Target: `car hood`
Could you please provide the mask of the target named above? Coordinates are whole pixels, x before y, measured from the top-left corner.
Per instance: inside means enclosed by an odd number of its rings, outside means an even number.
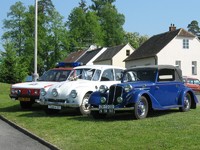
[[[14,84],[13,83],[12,88],[16,88],[29,89],[40,89],[46,87],[51,86],[56,83],[59,83],[57,82],[44,82],[40,81],[42,82],[27,82]]]
[[[72,90],[70,89],[74,89],[78,87],[84,86],[88,86],[92,84],[92,86],[95,82],[96,84],[96,81],[80,80],[75,80],[77,81],[68,81],[60,82],[56,84],[55,84],[49,88],[50,91],[54,89],[65,90],[65,91],[69,89]]]

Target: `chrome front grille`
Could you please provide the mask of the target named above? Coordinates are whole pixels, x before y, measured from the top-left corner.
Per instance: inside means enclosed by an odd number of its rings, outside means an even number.
[[[122,96],[123,90],[124,89],[120,86],[114,85],[112,85],[109,90],[109,96],[107,104],[110,104],[108,105],[113,104],[115,104],[113,105],[117,104],[117,97],[118,97]]]

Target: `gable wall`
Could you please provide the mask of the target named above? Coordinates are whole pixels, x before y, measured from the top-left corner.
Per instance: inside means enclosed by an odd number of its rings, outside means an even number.
[[[183,44],[182,45],[183,39],[182,37],[177,37],[174,39],[165,47],[157,54],[158,60],[158,64],[164,64],[175,65],[175,61],[179,60],[181,63],[182,74],[188,76],[196,77],[200,79],[200,43],[198,39],[194,38],[190,38],[189,41],[189,49],[184,49],[182,48]],[[197,75],[192,75],[192,61],[197,61]]]
[[[130,50],[130,54],[134,52],[134,49],[128,44],[126,45],[113,57],[112,61],[112,65],[121,67],[125,67],[125,62],[123,61],[127,58],[126,54],[126,50]]]
[[[154,65],[155,65],[156,62],[155,57],[153,57],[149,58],[141,59],[128,61],[125,63],[125,67],[128,68],[139,66]]]

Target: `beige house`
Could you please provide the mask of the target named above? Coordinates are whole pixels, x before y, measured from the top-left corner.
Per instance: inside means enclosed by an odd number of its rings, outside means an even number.
[[[80,54],[80,52],[74,52],[70,54],[69,55],[65,60],[65,62],[68,60],[70,60],[70,62],[81,62],[85,65],[110,65],[122,67],[125,67],[125,63],[123,60],[127,58],[135,49],[128,43],[129,44],[110,47],[105,47],[101,48],[91,49],[86,50]],[[76,59],[73,59],[74,58]]]
[[[133,53],[135,49],[129,44],[129,43],[125,45],[121,45],[113,47],[108,47],[98,58],[93,61],[93,64],[97,64],[110,65],[116,66],[125,67],[125,64],[124,59],[128,57],[132,53]]]

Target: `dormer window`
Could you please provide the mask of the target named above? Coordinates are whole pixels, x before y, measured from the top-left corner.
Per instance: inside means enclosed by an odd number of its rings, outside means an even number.
[[[183,39],[183,49],[189,49],[189,39]]]
[[[129,56],[130,54],[130,50],[126,50],[126,56]]]

